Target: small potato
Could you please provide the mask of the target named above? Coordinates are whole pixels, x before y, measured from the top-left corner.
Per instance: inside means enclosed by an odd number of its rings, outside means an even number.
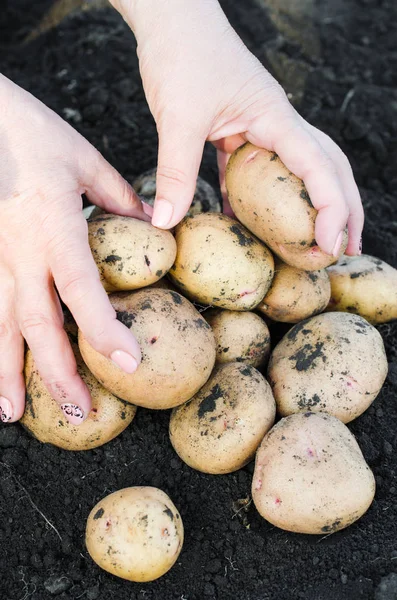
[[[329,278],[325,269],[314,271],[307,271],[276,261],[274,277],[270,288],[266,295],[256,309],[275,321],[290,323],[297,323],[302,320],[324,311],[328,304],[331,293],[331,288]]]
[[[183,294],[200,303],[238,311],[253,309],[263,298],[270,286],[273,277],[274,261],[269,250],[238,222],[222,214],[207,213],[186,218],[176,227],[177,256],[169,275],[174,283],[183,290]]]
[[[265,363],[270,353],[270,334],[267,324],[257,315],[248,311],[244,312],[230,311],[219,309],[210,309],[202,313],[203,316],[210,325],[214,333],[216,345],[216,363],[221,364],[233,362],[238,362],[248,364],[257,368]]]
[[[251,460],[264,435],[274,423],[275,415],[275,404],[270,387],[261,374],[253,366],[230,363],[218,367],[204,387],[187,403],[173,410],[170,421],[170,439],[175,450],[182,460],[193,468],[206,473],[219,474],[229,473],[241,468]]]
[[[333,533],[348,526],[361,517],[371,505],[375,492],[375,480],[372,472],[366,463],[357,442],[346,426],[333,416],[321,413],[305,413],[290,416],[279,421],[264,438],[257,452],[252,488],[252,498],[259,513],[268,521],[279,528],[298,533],[313,534]]]
[[[348,256],[341,257],[338,262],[327,269],[331,284],[331,298],[329,303],[328,310],[335,311],[344,311],[359,314],[373,324],[385,323],[397,318],[397,270],[383,261],[375,257],[366,255],[352,257]]]
[[[335,416],[345,423],[352,421],[367,409],[379,393],[388,372],[388,364],[382,338],[378,331],[364,319],[357,315],[335,312],[321,314],[301,322],[293,327],[278,344],[271,355],[268,368],[268,378],[271,384],[279,413],[284,416],[298,412],[326,412]]]
[[[136,412],[136,406],[119,399],[103,387],[94,377],[84,363],[77,344],[77,326],[70,317],[65,316],[65,327],[76,359],[78,372],[89,389],[92,399],[92,409],[85,421],[79,425],[73,425],[68,422],[56,401],[52,399],[39,374],[30,350],[26,353],[25,366],[26,396],[26,405],[25,412],[20,421],[24,427],[30,431],[41,442],[49,443],[64,449],[74,451],[91,449],[103,445],[117,436],[132,422]]]
[[[335,257],[328,255],[319,248],[315,240],[315,222],[318,211],[312,205],[303,181],[290,172],[275,153],[246,143],[235,151],[229,160],[226,171],[226,183],[230,204],[237,218],[287,264],[302,269],[312,271],[319,270],[335,262]],[[347,234],[346,232],[339,255],[343,254],[347,244]]]
[[[179,512],[168,496],[158,488],[150,487],[130,487],[115,492],[102,499],[92,510],[87,520],[86,533],[86,547],[92,559],[104,570],[123,579],[138,582],[152,581],[162,576],[174,565],[182,549],[184,534],[183,525]]]
[[[173,235],[168,231],[157,229],[149,223],[134,218],[108,214],[102,214],[91,218],[88,222],[88,237],[91,250],[99,271],[104,288],[109,292],[119,290],[132,290],[148,286],[163,277],[171,267],[175,259],[176,253],[176,244]]]
[[[143,360],[134,374],[127,374],[116,366],[112,361],[93,349],[89,344],[80,331],[79,336],[80,349],[84,360],[92,372],[103,385],[117,396],[131,403],[153,409],[167,409],[183,403],[189,399],[202,387],[209,377],[215,362],[215,341],[211,328],[192,304],[177,292],[163,289],[146,289],[132,293],[118,293],[108,296],[117,314],[117,318],[132,331],[140,346]]]

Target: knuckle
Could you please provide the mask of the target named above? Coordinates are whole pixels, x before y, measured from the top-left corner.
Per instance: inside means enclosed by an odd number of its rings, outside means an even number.
[[[40,331],[48,327],[53,327],[55,326],[54,322],[52,318],[42,313],[38,312],[36,313],[32,312],[27,314],[20,319],[20,325],[21,331],[24,337],[29,337],[33,334],[41,333]]]
[[[4,319],[0,319],[0,343],[7,341],[11,338],[14,332],[14,328],[11,321],[9,319],[3,318]]]
[[[163,165],[159,165],[157,172],[157,180],[161,179],[164,181],[173,185],[177,184],[178,185],[183,185],[183,186],[187,184],[187,178],[186,173],[179,169],[172,167]]]
[[[64,302],[68,305],[71,303],[81,306],[86,301],[89,291],[87,288],[88,279],[87,274],[80,272],[63,276],[62,280],[57,282],[58,290]]]

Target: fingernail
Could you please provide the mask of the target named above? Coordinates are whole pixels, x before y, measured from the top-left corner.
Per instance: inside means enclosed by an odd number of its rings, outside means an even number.
[[[152,221],[152,225],[156,227],[162,228],[166,228],[169,224],[171,220],[173,213],[173,205],[166,200],[158,200],[156,204]]]
[[[66,403],[61,405],[61,409],[63,412],[66,418],[71,424],[76,425],[81,424],[84,420],[84,413],[82,409],[78,405],[70,403]]]
[[[146,215],[150,217],[152,217],[153,213],[153,207],[147,203],[143,201],[141,201],[143,210]]]
[[[341,231],[338,236],[334,247],[333,249],[333,253],[332,253],[334,257],[338,257],[341,246],[343,240],[343,236],[344,232],[342,231]]]
[[[6,398],[2,396],[0,396],[0,420],[3,422],[7,422],[11,420],[13,413],[13,408],[11,402]]]
[[[358,255],[361,255],[362,253],[362,238],[360,238],[359,244]]]
[[[121,350],[115,350],[110,357],[113,362],[121,369],[126,373],[131,374],[135,372],[138,366],[138,363],[135,358],[126,352]]]

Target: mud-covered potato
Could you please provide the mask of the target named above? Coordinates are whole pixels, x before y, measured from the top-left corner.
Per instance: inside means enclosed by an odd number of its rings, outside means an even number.
[[[257,368],[265,363],[270,353],[270,335],[268,327],[264,320],[253,312],[247,311],[242,312],[219,309],[210,309],[203,312],[202,315],[211,326],[214,333],[216,345],[216,362],[220,364],[234,362],[238,362],[248,364]]]
[[[106,388],[119,397],[134,404],[154,409],[167,409],[181,404],[190,398],[202,387],[209,377],[215,362],[215,340],[211,328],[189,301],[176,292],[162,289],[145,289],[132,293],[112,293],[109,298],[117,314],[118,319],[132,331],[140,346],[142,354],[142,360],[137,370],[132,374],[128,374],[121,370],[112,361],[93,349],[79,330],[79,345],[84,360],[94,375]]]
[[[354,437],[346,426],[333,416],[322,413],[307,413],[294,415],[284,418],[275,425],[265,437],[257,451],[252,488],[252,498],[257,509],[261,516],[274,525],[289,531],[308,534],[323,534],[332,533],[348,526],[361,517],[367,510],[372,502],[375,492],[375,481],[373,473],[368,466]]]
[[[78,372],[89,389],[92,399],[92,409],[85,421],[79,425],[73,425],[68,422],[56,401],[52,399],[39,374],[30,350],[26,354],[25,362],[26,404],[25,412],[20,421],[24,427],[30,431],[41,442],[50,443],[61,448],[74,451],[91,449],[102,445],[119,435],[132,421],[136,412],[136,407],[131,404],[121,400],[108,391],[96,380],[83,361],[77,343],[77,326],[70,317],[65,316],[65,329],[68,335],[76,360]]]
[[[315,240],[315,222],[318,211],[313,207],[303,181],[290,172],[275,153],[247,143],[235,151],[229,160],[226,171],[226,183],[230,204],[237,218],[287,264],[309,271],[319,270],[335,262],[335,257],[328,255],[319,248]],[[339,255],[343,254],[347,244],[347,234],[345,234]]]
[[[284,416],[298,412],[327,412],[346,423],[356,418],[366,410],[377,396],[387,375],[388,365],[382,338],[376,329],[360,316],[346,313],[331,312],[321,314],[301,322],[294,326],[282,339],[271,354],[268,367],[268,378],[271,385],[279,413]]]
[[[173,235],[168,231],[157,229],[149,223],[134,218],[108,214],[102,214],[91,218],[88,222],[88,238],[92,254],[97,265],[104,288],[109,292],[119,290],[133,290],[147,286],[159,280],[171,267],[174,261],[176,253],[176,244]]]
[[[335,311],[344,311],[359,314],[371,323],[376,324],[384,323],[397,318],[397,270],[383,261],[375,257],[366,255],[352,257],[346,256],[341,257],[338,262],[327,269],[331,284],[331,298],[329,303],[328,310]]]
[[[325,269],[314,271],[305,271],[276,260],[273,280],[269,290],[257,309],[268,317],[275,321],[290,323],[296,323],[311,316],[323,312],[327,306],[331,295],[331,288],[329,278]]]
[[[87,521],[86,532],[86,547],[92,559],[103,569],[112,574],[124,579],[137,582],[145,582],[155,580],[167,572],[176,561],[182,548],[184,535],[182,520],[178,511],[168,496],[158,488],[150,487],[130,487],[115,492],[102,499],[91,511]]]
[[[198,302],[231,310],[251,310],[261,301],[269,288],[273,277],[274,260],[269,250],[244,227],[235,220],[222,214],[208,213],[186,218],[176,227],[177,256],[169,275],[177,287],[181,288],[183,294]]]
[[[220,474],[229,473],[241,468],[253,458],[256,450],[266,433],[274,423],[275,415],[275,402],[269,385],[260,373],[252,366],[235,363],[218,366],[204,387],[187,403],[173,410],[170,421],[170,437],[172,445],[181,459],[191,467],[205,473]]]

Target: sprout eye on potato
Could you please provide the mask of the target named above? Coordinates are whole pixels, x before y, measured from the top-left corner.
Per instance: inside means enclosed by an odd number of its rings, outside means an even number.
[[[98,380],[108,389],[120,398],[137,405],[155,409],[167,409],[181,404],[190,398],[202,387],[209,377],[215,362],[215,341],[211,328],[191,303],[177,292],[163,289],[145,289],[132,293],[121,292],[110,295],[110,300],[119,320],[131,330],[141,348],[142,360],[134,374],[127,374],[116,366],[112,361],[93,349],[79,330],[79,344],[84,361]]]
[[[279,413],[284,416],[298,412],[317,411],[330,413],[346,423],[356,418],[366,410],[377,396],[387,375],[388,365],[382,338],[376,329],[360,316],[346,313],[331,312],[321,314],[301,322],[294,326],[282,339],[271,354],[268,367],[268,378],[271,384]]]
[[[159,489],[151,487],[130,487],[115,492],[102,499],[92,510],[87,520],[86,533],[86,545],[91,558],[103,569],[116,576],[135,582],[147,582],[159,578],[171,568],[177,559],[182,548],[184,534],[182,521],[179,512],[168,496]]]
[[[302,180],[292,174],[275,153],[246,143],[235,151],[229,160],[226,171],[226,183],[230,204],[237,218],[287,264],[310,271],[319,270],[333,263],[336,259],[322,251],[317,245],[315,239],[315,223],[317,211],[312,204]],[[343,254],[347,244],[347,234],[345,234],[339,255]]]
[[[169,275],[177,287],[181,288],[183,294],[198,302],[231,310],[250,310],[259,304],[269,288],[273,277],[274,261],[270,251],[241,224],[223,214],[207,213],[186,218],[176,227],[177,256]]]
[[[361,517],[371,504],[375,493],[375,480],[373,474],[368,466],[354,437],[345,425],[331,415],[319,413],[294,414],[283,419],[266,435],[257,452],[252,488],[252,498],[259,513],[267,520],[278,527],[290,531],[309,534],[321,534],[332,533],[346,527]]]

